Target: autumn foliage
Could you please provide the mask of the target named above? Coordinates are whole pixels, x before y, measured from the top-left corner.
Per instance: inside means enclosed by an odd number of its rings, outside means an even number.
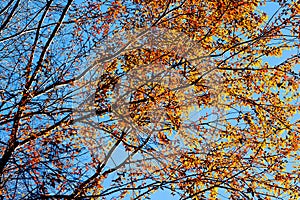
[[[35,1],[2,1],[0,8],[0,163],[0,197],[6,199],[142,199],[152,196],[156,192],[167,191],[177,199],[300,199],[299,147],[300,133],[299,115],[300,51],[300,0],[274,0],[270,1],[248,0],[164,0],[67,1],[51,0],[45,2]]]

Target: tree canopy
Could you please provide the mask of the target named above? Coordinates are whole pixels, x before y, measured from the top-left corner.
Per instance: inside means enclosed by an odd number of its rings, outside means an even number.
[[[300,56],[300,0],[152,0],[72,1],[53,0],[41,1],[8,0],[2,2],[0,8],[0,198],[7,199],[148,199],[157,191],[166,190],[177,199],[298,199],[300,194],[299,148],[300,132],[299,108]]]

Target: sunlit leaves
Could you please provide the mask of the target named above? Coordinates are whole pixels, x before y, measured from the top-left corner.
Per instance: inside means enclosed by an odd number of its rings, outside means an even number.
[[[50,1],[45,4],[38,1],[16,3],[12,1],[1,5],[0,43],[1,51],[0,117],[1,131],[0,194],[6,198],[36,199],[40,197],[59,198],[128,198],[143,199],[159,189],[168,189],[185,199],[216,199],[222,197],[232,199],[276,199],[299,198],[299,80],[299,1],[219,0],[121,1],[76,2]],[[270,5],[275,5],[277,10],[264,9]]]

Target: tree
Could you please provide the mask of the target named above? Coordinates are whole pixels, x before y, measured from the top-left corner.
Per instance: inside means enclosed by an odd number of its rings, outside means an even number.
[[[0,6],[1,20],[0,32],[1,52],[1,108],[0,122],[1,126],[0,193],[5,199],[47,199],[122,198],[129,196],[135,199],[142,199],[161,189],[166,189],[183,199],[214,199],[223,197],[231,199],[275,199],[299,198],[299,151],[297,143],[299,139],[299,87],[299,21],[299,1],[234,1],[230,0],[214,1],[185,0],[181,1],[88,1],[83,3],[58,1],[8,1]],[[276,10],[270,15],[261,10],[271,5],[277,5]],[[274,65],[275,56],[279,58]]]

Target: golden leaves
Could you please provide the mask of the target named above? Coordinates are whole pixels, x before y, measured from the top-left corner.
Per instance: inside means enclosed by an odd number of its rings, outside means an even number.
[[[265,3],[257,0],[244,1],[200,1],[196,0],[178,1],[134,1],[140,7],[124,20],[124,29],[146,28],[150,27],[167,28],[184,34],[192,40],[175,38],[178,35],[168,33],[150,38],[149,46],[144,47],[142,42],[131,43],[126,51],[122,52],[105,66],[99,81],[95,105],[103,119],[98,128],[109,136],[110,140],[100,140],[96,134],[90,135],[91,140],[86,139],[84,145],[89,146],[91,152],[96,150],[104,154],[94,153],[93,157],[98,158],[97,164],[104,156],[105,150],[112,149],[116,141],[120,141],[127,153],[138,152],[148,153],[160,162],[154,164],[143,160],[143,169],[163,180],[178,180],[172,183],[172,189],[177,186],[187,194],[196,197],[205,194],[204,198],[217,199],[219,190],[226,190],[231,198],[260,198],[267,199],[274,194],[280,196],[285,191],[292,191],[289,180],[295,178],[284,172],[287,168],[286,159],[300,159],[294,155],[299,151],[298,136],[299,129],[291,121],[299,108],[295,103],[299,95],[299,74],[292,70],[299,61],[298,56],[288,58],[285,62],[275,65],[268,63],[266,57],[282,57],[285,51],[295,48],[289,38],[285,36],[287,29],[296,27],[296,20],[291,16],[290,22],[279,17],[289,15],[282,13],[269,21],[266,14],[258,10],[257,5]],[[105,149],[96,149],[97,141],[107,142]],[[111,11],[114,18],[121,16],[120,10]],[[120,138],[122,128],[130,130],[123,138]],[[161,49],[160,43],[169,44],[169,49]],[[176,50],[182,50],[187,57],[182,58]],[[104,35],[112,28],[105,24]],[[123,6],[117,1],[114,6],[119,9]],[[184,52],[186,45],[191,49],[188,53]],[[206,62],[200,62],[204,58],[211,58]],[[144,174],[133,175],[138,177]],[[87,134],[83,130],[81,134]]]

